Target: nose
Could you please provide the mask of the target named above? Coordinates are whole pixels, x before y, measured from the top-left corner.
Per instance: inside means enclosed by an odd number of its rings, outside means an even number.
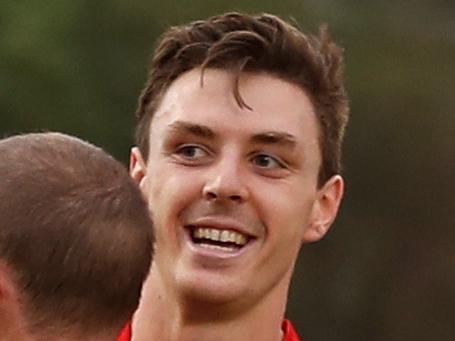
[[[210,172],[203,188],[203,197],[209,201],[219,201],[237,203],[242,203],[249,199],[249,191],[247,185],[241,174],[239,163],[232,160],[224,160],[224,162],[220,162],[218,166],[213,168]]]

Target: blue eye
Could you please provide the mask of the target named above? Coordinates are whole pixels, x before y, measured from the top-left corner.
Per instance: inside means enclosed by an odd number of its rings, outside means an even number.
[[[282,168],[284,167],[282,163],[275,158],[271,156],[264,154],[261,154],[254,156],[252,160],[253,164],[259,167],[269,169]]]

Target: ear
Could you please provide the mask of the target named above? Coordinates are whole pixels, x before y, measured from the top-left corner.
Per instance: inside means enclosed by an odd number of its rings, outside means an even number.
[[[130,162],[129,169],[130,175],[133,179],[139,186],[142,190],[145,186],[146,172],[147,168],[144,160],[138,147],[132,147],[130,157]]]
[[[21,290],[20,289],[15,282],[16,276],[13,276],[13,271],[6,263],[0,259],[0,340],[32,340],[24,328],[24,319],[22,305],[23,307]]]
[[[324,237],[335,219],[340,205],[344,190],[344,181],[340,175],[335,175],[326,182],[322,188],[318,190],[317,196],[312,208],[309,225],[307,227],[304,233],[302,242],[305,244],[318,241]]]
[[[14,298],[15,294],[15,288],[12,279],[10,271],[8,267],[4,262],[0,260],[0,305],[2,305],[6,302],[10,301]]]

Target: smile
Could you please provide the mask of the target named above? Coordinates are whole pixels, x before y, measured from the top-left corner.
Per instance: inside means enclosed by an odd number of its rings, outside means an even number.
[[[232,252],[238,250],[247,244],[249,237],[241,233],[232,230],[224,229],[220,229],[201,227],[192,227],[191,232],[191,237],[193,242],[201,247],[228,252]]]

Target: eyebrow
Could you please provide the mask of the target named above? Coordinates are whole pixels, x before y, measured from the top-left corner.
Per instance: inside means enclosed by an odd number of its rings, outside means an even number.
[[[206,126],[183,121],[177,121],[173,123],[169,126],[169,130],[175,133],[185,133],[190,134],[201,137],[208,138],[214,138],[215,134],[213,130]]]
[[[288,133],[275,131],[266,132],[254,135],[251,139],[251,142],[256,143],[272,145],[284,145],[290,148],[295,148],[297,144],[296,139],[293,135]]]
[[[282,145],[286,146],[290,148],[295,148],[297,144],[295,136],[291,134],[285,132],[275,131],[270,131],[253,135],[250,139],[251,143],[271,145]],[[198,124],[193,123],[179,120],[179,121],[174,122],[169,126],[169,130],[174,133],[180,134],[183,133],[190,134],[204,138],[216,138],[216,133],[212,129],[204,125]]]

